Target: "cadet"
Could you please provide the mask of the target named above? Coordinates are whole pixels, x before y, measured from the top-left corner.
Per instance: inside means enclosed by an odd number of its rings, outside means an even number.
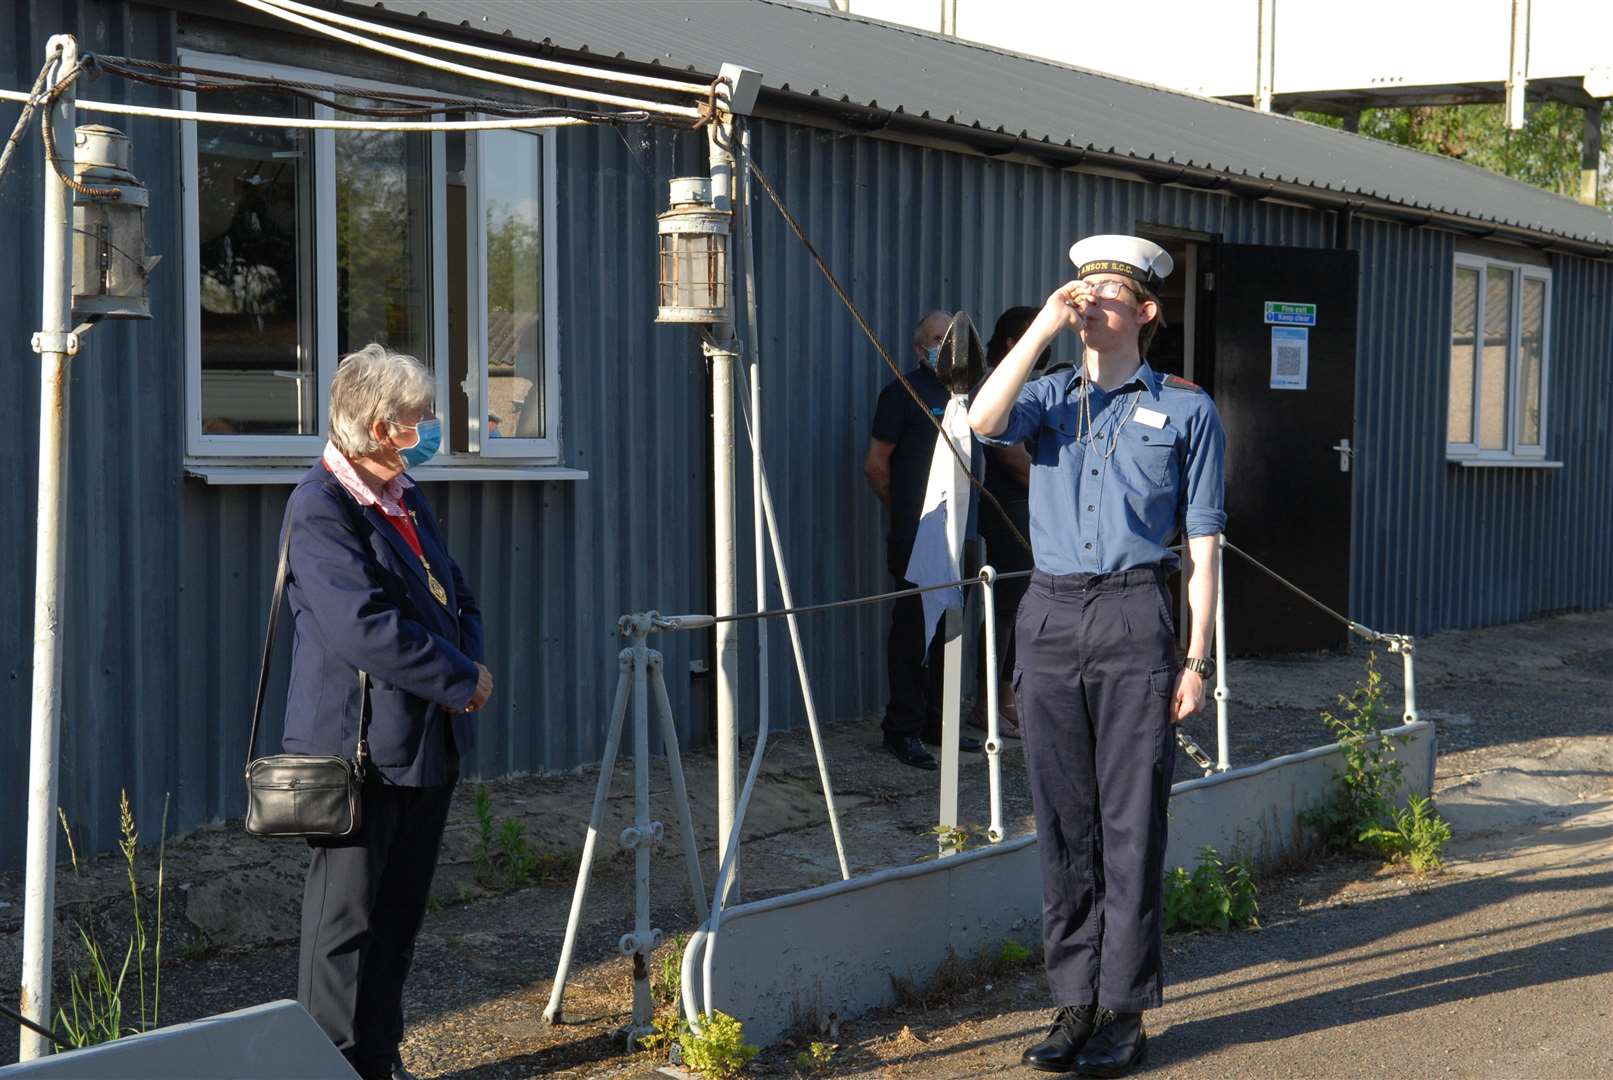
[[[1223,510],[1225,434],[1211,398],[1192,382],[1155,372],[1142,357],[1163,317],[1155,291],[1173,266],[1167,252],[1140,237],[1090,236],[1071,247],[1078,278],[1057,289],[975,397],[968,419],[985,442],[1006,445],[1031,440],[1030,523],[1035,570],[1018,615],[1015,685],[1036,822],[1044,889],[1044,962],[1058,1008],[1048,1038],[1025,1051],[1022,1062],[1034,1069],[1122,1077],[1146,1058],[1142,1011],[1162,1004],[1162,874],[1175,747],[1173,727],[1201,707],[1207,677]],[[1188,539],[1191,640],[1179,671],[1166,577],[1179,563],[1168,547],[1180,530]],[[1077,330],[1085,347],[1081,367],[1025,382],[1038,356],[1065,329]]]

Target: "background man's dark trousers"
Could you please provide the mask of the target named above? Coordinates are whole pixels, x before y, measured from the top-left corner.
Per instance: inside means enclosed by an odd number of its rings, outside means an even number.
[[[900,598],[893,603],[887,645],[887,664],[890,694],[881,727],[887,740],[909,736],[939,736],[941,724],[943,661],[943,623],[938,623],[933,641],[925,643],[922,596],[914,595]],[[894,589],[912,589],[914,584],[897,577]]]

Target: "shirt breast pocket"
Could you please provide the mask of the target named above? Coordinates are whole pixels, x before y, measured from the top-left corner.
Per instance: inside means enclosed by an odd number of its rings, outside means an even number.
[[[1130,422],[1121,429],[1121,444],[1117,449],[1116,457],[1133,485],[1143,489],[1158,488],[1174,488],[1179,476],[1179,456],[1177,449],[1181,436],[1175,428],[1168,424],[1157,430],[1135,422]]]
[[[1061,403],[1048,410],[1036,441],[1033,457],[1034,464],[1057,468],[1061,463],[1061,458],[1073,467],[1080,468],[1083,447],[1078,438],[1079,412],[1072,403]]]

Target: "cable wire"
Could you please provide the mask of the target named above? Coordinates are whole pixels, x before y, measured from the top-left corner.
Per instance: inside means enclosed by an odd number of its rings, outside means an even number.
[[[608,122],[624,114],[555,106],[533,106],[494,99],[418,93],[334,84],[318,84],[281,77],[231,72],[203,67],[169,64],[145,59],[95,54],[87,61],[102,71],[133,81],[168,89],[194,93],[263,91],[297,97],[341,112],[362,116],[389,117],[426,116],[473,112],[515,117],[576,117],[596,122]],[[401,106],[365,105],[340,99],[344,97],[380,102],[396,102]]]
[[[418,33],[337,13],[288,0],[268,0],[274,7],[311,16],[322,21],[361,30],[374,34],[470,56],[480,59],[583,77],[605,82],[615,82],[701,96],[706,96],[707,88],[703,81],[678,81],[674,79],[612,71],[498,50]]]
[[[81,60],[73,68],[62,74],[44,95],[41,103],[44,107],[41,113],[41,130],[45,157],[63,184],[76,194],[89,198],[115,201],[123,199],[123,189],[116,187],[99,187],[81,183],[72,174],[73,160],[68,160],[68,169],[64,170],[62,162],[56,153],[53,113],[55,102],[86,68]]]
[[[975,475],[972,465],[945,435],[941,422],[931,411],[921,396],[891,357],[866,319],[810,240],[802,227],[786,207],[777,192],[754,161],[747,157],[746,164],[824,276],[835,293],[846,306],[879,355],[942,438],[941,443],[947,446],[961,466],[971,485],[994,508],[1016,540],[1029,552],[1032,547],[1000,502]]]
[[[47,61],[42,67],[28,95],[18,119],[4,147],[0,152],[0,181],[2,181],[8,164],[21,140],[35,110],[42,100],[41,93],[46,84],[53,61]]]
[[[0,1014],[28,1029],[51,1040],[54,1044],[63,1049],[73,1049],[73,1045],[60,1036],[30,1019],[18,1011],[0,1002]]]
[[[529,90],[695,119],[700,117],[700,109],[631,98],[573,87],[535,81],[458,63],[405,49],[343,30],[260,0],[235,0],[240,4],[328,37],[399,59],[468,77]]]

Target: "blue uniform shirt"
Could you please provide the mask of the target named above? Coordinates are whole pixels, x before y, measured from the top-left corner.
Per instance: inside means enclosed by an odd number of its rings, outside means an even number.
[[[1173,568],[1180,562],[1168,548],[1180,530],[1189,538],[1219,534],[1225,526],[1224,497],[1225,432],[1209,394],[1182,379],[1166,379],[1144,362],[1130,381],[1109,393],[1086,381],[1082,369],[1055,372],[1023,386],[1004,431],[981,441],[1001,445],[1027,442],[1033,460],[1029,494],[1031,538],[1036,567],[1048,574],[1105,573],[1158,564]],[[1094,438],[1089,446],[1078,438],[1083,396],[1089,394]]]

